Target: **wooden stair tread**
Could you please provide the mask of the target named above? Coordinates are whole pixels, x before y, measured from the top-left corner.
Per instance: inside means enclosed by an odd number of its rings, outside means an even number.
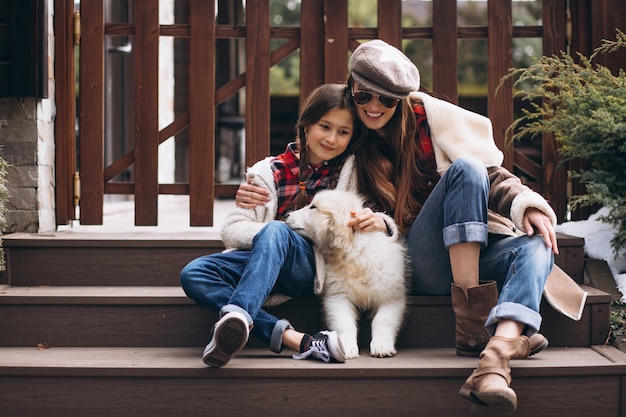
[[[465,376],[476,367],[477,358],[457,357],[452,348],[416,348],[400,349],[395,358],[371,358],[366,352],[356,359],[350,360],[343,364],[328,364],[314,360],[293,360],[290,353],[275,354],[265,348],[246,348],[225,367],[217,370],[206,367],[200,360],[202,348],[131,348],[78,348],[74,347],[41,349],[34,347],[0,348],[0,375],[64,375],[139,376],[157,375],[162,376],[206,376],[218,370],[220,377],[258,376],[270,374],[283,377],[296,376],[304,370],[308,376],[329,377],[356,376],[367,372],[382,376]],[[611,346],[594,346],[589,348],[550,348],[527,360],[515,360],[510,363],[515,376],[563,376],[583,373],[589,375],[626,374],[626,354]]]
[[[187,297],[181,287],[167,286],[34,286],[20,287],[4,285],[0,287],[0,304],[68,304],[89,302],[95,304],[103,304],[110,303],[115,300],[138,304],[160,302],[158,303],[187,304],[196,304]]]
[[[212,247],[216,245],[223,247],[219,229],[213,228],[204,228],[204,230],[196,231],[167,232],[151,231],[120,231],[110,232],[96,231],[90,232],[83,230],[75,232],[70,229],[61,231],[42,233],[30,233],[20,232],[7,234],[2,236],[3,246],[7,247],[42,246],[62,247],[111,246],[141,246],[168,245],[197,247],[198,245],[210,243]],[[584,238],[557,233],[557,237],[560,246],[584,246]]]
[[[56,286],[20,286],[0,285],[0,304],[35,303],[49,303],[53,304],[71,302],[72,299],[87,299],[95,303],[103,303],[111,299],[143,300],[164,299],[177,303],[194,304],[185,294],[181,287],[177,286]],[[451,304],[450,296],[408,296],[408,305],[428,305]],[[611,299],[609,294],[587,285],[581,284],[581,288],[588,292],[588,303],[610,303]],[[319,304],[321,300],[317,297],[303,297],[290,301],[306,304]]]
[[[126,346],[147,347],[192,347],[206,344],[211,325],[217,318],[214,313],[190,300],[179,286],[0,286],[0,314],[5,318],[0,324],[0,346],[33,346],[43,342],[56,347],[122,347]],[[407,306],[407,318],[398,339],[398,347],[433,348],[454,346],[454,318],[449,296],[409,296]],[[604,343],[607,337],[609,294],[584,285],[589,292],[583,318],[577,322],[565,318],[545,303],[542,307],[544,318],[542,332],[550,341],[552,347],[582,347]],[[299,297],[265,310],[270,313],[289,320],[296,328],[314,332],[325,327],[322,317],[322,306],[320,297]],[[369,346],[369,325],[365,316],[360,326],[359,343],[363,348]]]
[[[67,248],[78,247],[218,247],[223,248],[219,230],[210,230],[206,231],[185,231],[180,233],[147,231],[143,232],[138,231],[120,232],[80,232],[64,231],[35,234],[27,233],[13,233],[2,236],[3,246],[8,248],[17,247],[63,247]]]

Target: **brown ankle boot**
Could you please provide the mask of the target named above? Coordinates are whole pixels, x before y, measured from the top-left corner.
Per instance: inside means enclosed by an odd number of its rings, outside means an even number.
[[[490,340],[480,356],[478,368],[473,372],[459,391],[460,395],[477,404],[491,408],[501,412],[508,413],[515,411],[517,404],[517,397],[515,393],[510,387],[511,378],[510,373],[509,360],[515,358],[528,357],[530,350],[529,339],[525,336],[520,336],[512,339],[494,336]]]
[[[529,338],[530,348],[529,356],[534,355],[544,350],[548,347],[549,342],[546,337],[539,333],[536,333]],[[524,358],[513,358],[516,359],[526,359]]]
[[[482,282],[477,286],[471,287],[467,289],[467,296],[461,287],[452,283],[451,292],[451,297],[453,309],[455,314],[456,326],[455,334],[456,354],[459,356],[466,356],[477,357],[487,344],[489,336],[484,326],[489,313],[493,307],[497,304],[498,296],[498,292],[496,282]]]
[[[456,284],[452,284],[451,291],[452,306],[455,314],[456,324],[455,336],[456,352],[457,356],[478,357],[487,344],[489,337],[484,325],[491,310],[497,303],[498,295],[496,282],[482,281],[480,285],[468,288],[468,295],[466,296],[462,288]],[[514,359],[523,359],[538,353],[547,348],[549,342],[542,334],[538,333],[530,337],[530,354],[523,358]]]

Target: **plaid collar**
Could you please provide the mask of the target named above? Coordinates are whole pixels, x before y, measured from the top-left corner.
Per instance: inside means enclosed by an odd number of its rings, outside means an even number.
[[[317,191],[328,188],[331,179],[333,175],[339,167],[337,159],[326,161],[319,165],[307,165],[307,172],[301,185],[299,175],[300,170],[299,165],[298,148],[296,143],[289,143],[284,153],[277,156],[271,162],[278,199],[278,209],[276,218],[281,220],[288,211],[293,211],[294,199],[300,190],[300,186],[306,187],[309,202]]]

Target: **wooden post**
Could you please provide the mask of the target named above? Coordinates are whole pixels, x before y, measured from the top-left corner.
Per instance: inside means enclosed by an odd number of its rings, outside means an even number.
[[[190,29],[191,33],[190,50],[189,100],[190,122],[189,145],[190,176],[189,180],[190,188],[190,226],[213,226],[213,203],[215,192],[214,188],[215,154],[215,78],[214,74],[215,60],[214,48],[215,42],[215,2],[203,0],[190,0]]]
[[[245,162],[248,166],[268,155],[270,146],[270,124],[269,120],[270,104],[269,78],[270,58],[270,49],[269,0],[247,0],[246,5],[246,128]]]
[[[377,2],[378,8],[378,37],[383,40],[401,50],[403,50],[402,45],[402,0],[380,0]]]
[[[158,103],[159,29],[159,0],[135,0],[135,15],[142,18],[136,19],[134,48],[135,70],[135,163],[134,167],[135,179],[135,224],[139,226],[157,225],[158,219]]]
[[[514,162],[513,147],[505,145],[505,131],[513,120],[512,82],[508,81],[499,89],[497,96],[495,92],[502,77],[506,75],[512,66],[512,0],[489,0],[488,5],[488,60],[489,64],[488,71],[488,114],[493,124],[494,138],[497,146],[505,154],[503,166],[512,171]]]
[[[325,14],[326,18],[325,31],[325,47],[324,62],[325,66],[324,79],[324,83],[343,83],[347,80],[348,62],[348,4],[347,0],[334,0],[326,2]]]
[[[81,22],[82,32],[80,48],[80,95],[79,156],[81,176],[80,190],[80,214],[81,224],[88,225],[95,225],[102,224],[103,218],[103,205],[104,183],[103,176],[104,154],[104,43],[104,0],[82,0],[81,5]]]
[[[66,225],[75,218],[75,214],[73,198],[74,194],[73,182],[76,169],[76,142],[75,121],[76,115],[74,49],[74,2],[69,0],[58,0],[54,2],[55,36],[55,100],[57,111],[56,117],[55,132],[56,216],[57,225]]]
[[[433,0],[433,40],[432,44],[433,52],[433,90],[436,94],[441,95],[454,104],[458,104],[458,70],[457,47],[458,43],[457,36],[457,0]]]
[[[324,0],[302,0],[301,6],[300,49],[300,106],[309,94],[318,86],[324,82],[324,47],[324,39],[320,34],[324,33]]]
[[[558,221],[562,222],[566,218],[568,201],[567,188],[567,169],[565,165],[559,167],[560,161],[558,147],[553,135],[545,134],[542,139],[542,171],[543,175],[542,182],[543,195],[551,204],[557,216]],[[565,2],[557,0],[543,0],[543,56],[557,55],[566,50],[566,18]]]

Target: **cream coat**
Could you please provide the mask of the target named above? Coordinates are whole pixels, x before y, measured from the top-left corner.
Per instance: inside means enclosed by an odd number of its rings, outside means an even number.
[[[221,231],[221,237],[227,250],[238,249],[251,249],[254,236],[261,230],[266,223],[275,219],[278,206],[278,199],[271,164],[271,156],[256,163],[246,171],[246,178],[251,180],[252,184],[268,190],[270,194],[270,200],[267,204],[258,206],[252,209],[246,209],[238,207],[228,215]],[[356,176],[354,170],[354,156],[350,155],[346,160],[341,170],[336,189],[345,190],[356,190]],[[315,293],[320,294],[323,288],[325,267],[323,258],[316,249],[315,254],[317,275],[314,286]],[[398,230],[391,218],[383,213],[376,213],[384,218],[393,235],[397,237]]]

